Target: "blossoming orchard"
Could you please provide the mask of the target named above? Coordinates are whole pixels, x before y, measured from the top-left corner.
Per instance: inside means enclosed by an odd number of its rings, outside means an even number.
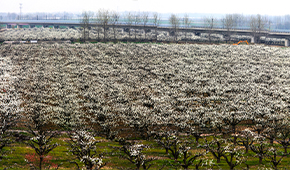
[[[286,48],[258,45],[219,45],[135,43],[55,44],[40,43],[42,44],[0,44],[0,95],[1,99],[0,118],[0,168],[27,169],[31,168],[40,169],[168,169],[272,169],[289,168],[290,124],[290,50]],[[17,151],[23,152],[16,157]],[[9,39],[13,39],[12,33]]]

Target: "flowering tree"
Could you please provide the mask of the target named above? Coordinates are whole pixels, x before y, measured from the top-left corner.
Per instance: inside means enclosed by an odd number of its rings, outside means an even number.
[[[101,135],[105,135],[106,138],[112,140],[117,137],[118,131],[119,130],[116,130],[118,126],[118,124],[116,116],[112,114],[99,114],[99,118],[95,120],[97,121],[96,122],[101,128],[100,130],[95,133],[97,133]],[[94,120],[91,122],[95,122]]]
[[[246,129],[242,131],[241,131],[239,135],[239,138],[237,140],[237,145],[242,146],[244,146],[246,150],[245,149],[245,153],[249,153],[248,152],[250,148],[250,145],[252,145],[254,141],[253,139],[255,135],[251,130],[247,129]]]
[[[40,115],[38,114],[37,114],[32,117],[31,118],[34,126],[27,125],[29,129],[28,131],[33,137],[28,141],[25,143],[29,146],[36,152],[39,158],[39,161],[37,165],[37,168],[41,170],[42,169],[44,168],[46,156],[54,149],[58,146],[58,144],[53,142],[52,141],[53,138],[56,137],[57,133],[54,131],[55,132],[45,130],[45,129],[47,126],[47,125],[42,119]]]
[[[48,98],[45,94],[45,88],[46,84],[43,82],[44,78],[40,73],[36,75],[31,79],[30,79],[32,86],[28,87],[27,88],[30,93],[26,93],[24,97],[29,98],[25,102],[25,108],[27,123],[25,124],[28,129],[27,132],[32,136],[29,141],[26,142],[27,145],[31,147],[35,151],[39,158],[39,161],[36,167],[40,170],[44,168],[45,158],[50,152],[58,146],[58,144],[53,142],[52,139],[57,136],[57,133],[51,124],[50,120],[50,116],[51,116],[48,112],[48,106],[43,102]]]
[[[224,128],[226,128],[226,125],[222,122],[223,115],[215,111],[212,108],[200,107],[193,113],[191,113],[191,119],[193,123],[192,122],[191,127],[190,133],[194,136],[197,143],[198,144],[200,138],[201,140],[202,136],[202,134],[208,134],[214,132],[214,134],[223,134],[224,132]]]
[[[157,126],[157,121],[161,119],[158,118],[160,117],[155,114],[153,109],[149,109],[148,107],[140,106],[133,106],[126,110],[126,116],[125,121],[130,127],[134,127],[134,128],[139,135],[140,135],[142,139],[149,139],[150,136],[151,138],[151,133],[153,130],[153,128],[156,124]]]
[[[276,148],[272,147],[270,149],[269,147],[268,153],[265,154],[265,160],[271,162],[272,166],[275,170],[278,170],[278,166],[281,162],[283,158],[284,157],[290,154],[286,154],[281,152]]]
[[[36,167],[39,167],[40,158],[37,154],[33,153],[34,154],[26,154],[25,156],[25,160],[28,164],[29,163],[31,169],[39,169]],[[51,167],[57,169],[59,168],[59,165],[57,165],[49,161],[53,158],[49,155],[46,156],[42,157],[43,161],[42,162],[43,167],[47,167],[47,169],[50,169]]]
[[[221,158],[222,158],[225,152],[226,148],[224,148],[228,145],[226,145],[227,141],[226,139],[223,139],[216,136],[213,136],[213,139],[210,141],[206,140],[206,142],[204,146],[208,152],[209,151],[216,159],[218,164],[219,163],[221,162]]]
[[[139,144],[135,141],[127,141],[121,138],[119,139],[117,139],[117,140],[121,146],[123,147],[119,148],[125,155],[124,156],[120,156],[126,159],[136,166],[136,169],[138,170],[142,167],[144,170],[148,170],[152,165],[147,163],[152,162],[156,158],[146,158],[142,151],[145,149],[147,149],[150,147],[147,145]]]
[[[261,164],[263,159],[264,159],[265,155],[268,153],[268,149],[267,144],[265,141],[265,138],[259,135],[258,135],[254,137],[254,139],[256,143],[252,143],[254,144],[250,145],[250,149],[255,153],[256,153],[256,154],[259,159],[259,163]]]
[[[12,76],[11,78],[10,72],[12,71],[11,63],[12,62],[8,60],[10,59],[0,58],[0,68],[1,66],[0,73],[0,160],[2,159],[5,153],[3,149],[3,148],[14,142],[11,140],[12,134],[8,131],[13,127],[19,122],[22,117],[22,110],[20,106],[21,101],[13,84],[14,80]]]
[[[159,145],[166,149],[166,153],[167,155],[169,150],[170,151],[169,158],[174,160],[177,165],[175,166],[180,166],[185,169],[188,169],[190,165],[191,166],[195,166],[196,169],[200,169],[199,168],[202,164],[203,159],[198,159],[200,158],[206,154],[206,152],[200,152],[193,154],[190,151],[191,149],[200,147],[197,145],[196,141],[192,141],[188,139],[182,138],[175,132],[166,132],[164,133],[159,133],[156,140]]]
[[[222,153],[223,158],[225,158],[225,160],[230,168],[232,170],[237,166],[245,162],[246,162],[246,157],[244,155],[244,151],[237,145],[233,143],[228,143],[226,147],[225,146],[225,151],[226,152]]]
[[[232,100],[231,102],[225,104],[224,108],[228,108],[223,112],[221,113],[223,116],[223,121],[225,124],[230,126],[230,128],[229,132],[233,134],[234,136],[233,142],[235,146],[237,138],[236,131],[236,126],[241,122],[248,119],[248,115],[243,110],[243,105],[238,103],[240,102],[239,100],[237,101]],[[235,102],[232,102],[233,101]]]
[[[84,119],[85,115],[82,115],[81,108],[82,99],[80,99],[77,95],[76,87],[74,86],[74,82],[70,81],[72,80],[64,74],[64,76],[61,72],[56,79],[56,82],[51,85],[51,90],[55,92],[54,93],[52,97],[54,105],[56,106],[48,108],[50,109],[50,110],[55,116],[52,121],[59,126],[66,130],[74,129],[75,128],[85,124]]]
[[[270,140],[270,144],[273,145],[274,141],[276,138],[278,134],[281,129],[283,124],[282,122],[286,119],[287,119],[288,115],[286,115],[282,113],[274,113],[272,114],[267,116],[267,127],[262,134],[265,137]]]
[[[284,119],[281,123],[280,121],[281,124],[281,127],[277,135],[277,139],[276,140],[284,149],[284,153],[285,155],[289,153],[288,152],[287,150],[290,145],[290,133],[289,118]]]
[[[96,144],[100,141],[97,141],[91,132],[89,132],[82,130],[76,130],[78,131],[70,132],[69,134],[70,140],[67,141],[70,148],[70,152],[81,162],[85,164],[86,169],[89,170],[95,169],[96,170],[100,169],[106,165],[106,164],[102,162],[102,154],[98,154]],[[72,162],[75,163],[78,167],[79,170],[79,164],[76,162]]]

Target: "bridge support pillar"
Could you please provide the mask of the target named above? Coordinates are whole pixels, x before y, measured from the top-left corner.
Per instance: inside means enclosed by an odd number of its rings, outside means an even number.
[[[285,45],[286,47],[289,46],[289,40],[287,39],[285,39]]]
[[[253,37],[251,37],[251,43],[255,43],[255,38]]]

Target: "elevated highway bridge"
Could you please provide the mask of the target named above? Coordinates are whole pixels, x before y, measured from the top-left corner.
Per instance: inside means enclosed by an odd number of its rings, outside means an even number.
[[[202,33],[204,33],[219,34],[223,36],[227,36],[230,34],[251,36],[251,43],[256,43],[254,42],[260,41],[259,40],[261,36],[265,36],[269,38],[272,38],[285,39],[285,46],[289,46],[290,34],[290,32],[277,32],[265,31],[257,32],[256,31],[255,36],[252,31],[248,29],[236,29],[230,30],[218,28],[211,29],[202,27],[196,27],[186,28],[180,27],[182,28],[177,29],[182,32],[190,32],[196,34],[194,35],[199,35]],[[0,22],[0,25],[5,25],[6,28],[10,28],[14,27],[18,28],[22,28],[27,25],[30,29],[37,26],[46,27],[58,28],[62,26],[71,28],[80,27],[81,27],[81,24],[77,22],[60,22],[50,21],[46,22],[40,21],[27,22],[22,20],[23,21],[6,21]],[[159,31],[166,31],[171,32],[173,28],[169,27],[164,27],[158,26],[158,27],[150,25],[146,25],[145,28],[147,31],[148,29],[153,31],[156,29]],[[117,28],[121,28],[126,29],[131,28],[144,29],[144,25],[135,25],[119,24],[114,26]],[[91,23],[90,26],[93,27],[99,26],[95,23]],[[113,25],[108,25],[108,27],[113,27]]]

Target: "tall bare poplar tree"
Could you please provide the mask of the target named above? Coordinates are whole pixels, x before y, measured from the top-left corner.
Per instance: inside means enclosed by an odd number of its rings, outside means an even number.
[[[156,12],[153,14],[153,24],[155,28],[155,32],[156,40],[157,42],[157,27],[159,26],[161,19],[161,15]]]
[[[102,19],[101,18],[101,14],[99,10],[96,14],[96,20],[95,20],[97,32],[98,34],[98,40],[100,40],[100,35],[101,27],[101,23]]]
[[[133,17],[132,12],[131,14],[130,12],[125,15],[126,20],[126,24],[129,28],[129,39],[131,35],[131,33],[130,35],[131,31],[131,27],[134,20],[134,15]]]
[[[149,20],[149,16],[148,12],[143,12],[141,18],[143,25],[143,26],[145,37],[146,40],[146,35],[147,31],[146,30],[146,26]]]
[[[106,40],[106,31],[108,27],[109,21],[110,23],[110,18],[109,11],[104,9],[100,9],[98,12],[98,14],[100,18],[100,22],[103,28],[104,32],[104,40]]]
[[[93,12],[88,11],[85,11],[82,13],[82,17],[80,21],[80,24],[83,29],[83,40],[85,43],[86,39],[89,39],[89,31],[91,26],[89,25],[91,24],[93,15],[94,15]]]
[[[140,23],[141,21],[141,17],[140,13],[136,13],[133,18],[134,22],[135,30],[134,28],[135,36],[135,41],[136,39],[137,31],[137,27]]]
[[[204,23],[205,25],[208,29],[208,35],[210,43],[211,43],[211,35],[213,32],[213,30],[216,24],[216,19],[212,17],[208,17],[204,18]]]
[[[184,28],[189,28],[192,22],[191,18],[190,20],[188,13],[187,15],[186,13],[183,19],[183,25],[186,27]],[[187,32],[185,32],[185,37],[187,40]]]
[[[223,22],[224,26],[227,30],[227,36],[226,41],[230,41],[231,39],[231,31],[234,27],[236,24],[234,17],[234,15],[230,14],[225,14],[227,15],[223,18]]]
[[[252,15],[250,19],[250,24],[251,30],[255,40],[255,42],[257,38],[258,41],[259,43],[259,39],[258,37],[260,33],[264,30],[267,22],[266,18],[262,16],[259,14],[255,15],[257,16]]]
[[[171,14],[171,17],[170,15],[169,21],[172,27],[174,36],[174,39],[176,42],[177,38],[177,32],[179,28],[180,22],[180,18],[175,14]]]
[[[120,14],[118,12],[114,11],[112,11],[111,14],[111,20],[113,28],[114,36],[115,41],[116,39],[116,26],[118,23],[120,18]]]

